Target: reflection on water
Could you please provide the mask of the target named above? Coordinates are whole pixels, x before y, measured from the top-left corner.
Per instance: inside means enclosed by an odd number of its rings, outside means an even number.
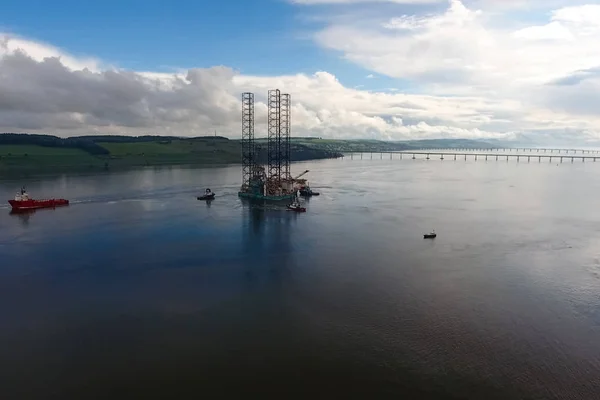
[[[19,219],[23,225],[23,226],[27,226],[30,218],[36,211],[35,209],[27,210],[10,209],[12,210],[8,213],[12,216]]]
[[[4,205],[0,212],[0,338],[0,396],[9,399],[120,398],[194,398],[214,391],[229,398],[256,395],[354,397],[505,399],[510,398],[593,399],[599,391],[600,359],[600,280],[598,276],[600,208],[596,205],[600,187],[600,168],[591,163],[567,165],[396,160],[330,160],[295,166],[297,170],[311,169],[310,185],[322,195],[304,200],[308,213],[285,212],[285,205],[252,205],[238,198],[239,167],[202,169],[168,168],[86,176],[64,176],[20,182],[0,182],[0,198],[8,198],[23,183],[38,197],[70,197],[70,208],[15,215]],[[208,186],[220,196],[203,204],[195,198]],[[435,227],[436,241],[424,241],[421,234]]]

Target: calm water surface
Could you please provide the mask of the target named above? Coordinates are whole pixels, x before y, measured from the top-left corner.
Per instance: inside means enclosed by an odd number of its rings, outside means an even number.
[[[307,201],[308,213],[299,216],[273,207],[252,208],[238,200],[240,167],[197,169],[150,169],[110,174],[33,179],[24,182],[33,196],[67,196],[74,202],[70,207],[25,215],[11,215],[6,204],[23,182],[0,180],[0,335],[0,399],[233,398],[257,394],[276,397],[332,398],[547,399],[595,399],[600,389],[600,163],[562,164],[470,161],[347,159],[294,164],[294,172],[310,169],[309,180],[323,194]],[[208,186],[219,196],[210,204],[194,199]],[[439,236],[435,241],[422,240],[422,234],[435,228]]]

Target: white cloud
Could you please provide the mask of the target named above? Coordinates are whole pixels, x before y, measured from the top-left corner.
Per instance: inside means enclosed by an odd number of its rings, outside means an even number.
[[[51,45],[31,40],[25,39],[19,36],[4,34],[0,33],[0,58],[6,55],[13,54],[18,51],[24,52],[37,61],[42,61],[46,58],[51,57],[58,57],[63,65],[72,70],[78,70],[86,68],[92,71],[98,71],[100,68],[100,63],[97,59],[91,58],[87,58],[75,57]]]
[[[443,2],[445,0],[290,0],[293,4],[308,5],[314,5],[329,4],[340,5],[347,4],[370,3],[384,3],[407,4],[431,4]]]
[[[581,123],[569,118],[569,114],[588,115],[591,119],[588,128],[596,131],[600,126],[596,125],[600,110],[590,106],[584,107],[585,100],[597,99],[595,80],[588,79],[576,85],[578,90],[550,84],[562,78],[568,79],[579,71],[588,71],[600,66],[600,5],[594,4],[560,7],[543,14],[535,14],[536,19],[546,18],[545,22],[534,24],[514,18],[519,14],[499,12],[493,0],[468,1],[450,0],[446,9],[434,14],[401,14],[376,21],[370,25],[349,23],[350,17],[341,22],[335,20],[315,35],[317,43],[327,48],[341,52],[344,58],[372,71],[395,78],[405,79],[417,85],[419,91],[441,95],[456,95],[483,96],[516,101],[533,114],[545,109],[568,113],[564,118],[556,116],[557,124],[563,126],[568,121],[579,127]],[[577,2],[557,0],[546,4],[572,4]],[[524,6],[523,2],[513,1],[510,6]],[[529,6],[541,6],[542,2],[533,1]],[[520,121],[514,121],[514,128],[518,130]],[[580,104],[574,103],[573,98],[581,99]],[[478,4],[481,9],[469,5]]]
[[[316,34],[316,41],[323,46],[342,52],[345,58],[373,71],[393,77],[415,80],[423,84],[433,84],[438,91],[446,86],[450,92],[455,92],[457,84],[463,86],[469,85],[491,89],[526,83],[543,83],[578,70],[600,65],[600,48],[596,45],[600,40],[600,5],[562,8],[553,12],[551,20],[546,24],[511,30],[509,21],[490,21],[490,15],[483,11],[467,8],[460,0],[451,0],[446,12],[435,15],[401,15],[390,19],[378,26],[370,27],[337,24],[331,25]]]
[[[372,79],[376,77],[372,74],[370,74],[365,77],[368,79]]]
[[[495,10],[520,9],[524,9],[531,10],[563,6],[566,5],[575,5],[586,4],[589,0],[557,0],[463,0],[464,4],[474,7],[484,7]],[[290,3],[303,6],[326,5],[330,5],[339,6],[361,4],[385,3],[401,5],[433,5],[447,3],[449,0],[288,0]]]
[[[450,58],[470,57],[476,67],[481,48],[460,50],[463,40],[476,29],[480,29],[478,40],[500,41],[495,32],[486,26],[481,14],[455,3],[445,14],[426,17],[404,18],[408,21],[416,21],[406,33],[395,36],[398,29],[379,28],[371,50],[374,72],[383,73],[376,58],[385,52],[386,45],[379,40],[391,34],[390,60],[407,62],[401,69],[390,68],[389,75],[396,71],[441,93],[453,88],[463,89],[460,96],[409,94],[392,87],[381,92],[344,87],[334,75],[323,71],[310,75],[301,74],[268,77],[243,75],[225,66],[180,71],[173,74],[119,70],[92,58],[84,59],[69,55],[56,48],[27,39],[5,40],[0,52],[0,132],[41,132],[62,135],[89,134],[166,134],[188,136],[203,135],[216,129],[219,134],[237,139],[240,131],[240,95],[244,90],[256,93],[256,134],[265,133],[266,107],[265,100],[267,89],[277,88],[292,94],[294,135],[316,135],[325,137],[399,139],[434,137],[493,138],[514,138],[524,132],[548,140],[580,139],[587,140],[600,138],[600,117],[590,104],[599,100],[593,91],[600,94],[600,74],[588,64],[571,61],[564,63],[582,68],[560,70],[570,72],[547,74],[556,78],[547,85],[538,85],[524,96],[484,96],[475,88],[464,91],[464,85],[471,85],[489,74],[497,73],[493,68],[503,54],[488,60],[491,69],[473,68],[475,78],[448,71],[461,71],[461,63],[438,66],[440,59],[435,50],[422,54],[418,47],[412,51],[413,60],[403,59],[411,53],[393,46],[412,40],[439,50],[440,44],[432,40],[432,29],[443,29],[447,34],[456,33],[457,44],[444,40]],[[579,36],[593,36],[593,18],[583,34],[568,24],[591,14],[582,15],[568,9],[552,14],[550,23],[558,22]],[[358,39],[350,36],[351,51],[358,56],[365,50],[356,44]],[[565,92],[570,94],[572,102],[558,101]],[[528,37],[517,40],[537,43],[541,39]],[[328,27],[329,31],[339,29],[356,29],[352,27]],[[520,76],[528,77],[531,72],[525,71]],[[492,84],[486,90],[496,89]]]

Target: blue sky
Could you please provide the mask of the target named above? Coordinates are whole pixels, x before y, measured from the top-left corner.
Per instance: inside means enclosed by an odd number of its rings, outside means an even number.
[[[267,0],[241,1],[177,1],[173,7],[166,1],[131,0],[121,1],[112,0],[96,1],[63,0],[59,2],[43,1],[10,2],[2,7],[2,20],[4,27],[18,34],[43,40],[78,54],[93,52],[94,56],[113,61],[126,68],[156,70],[168,65],[183,67],[197,66],[201,67],[219,64],[253,64],[260,58],[267,56],[270,46],[276,46],[273,50],[282,51],[288,59],[295,52],[284,44],[293,43],[293,48],[302,48],[301,43],[291,40],[289,27],[296,24],[292,6],[284,2]]]
[[[483,137],[508,138],[523,135],[555,138],[575,131],[580,140],[600,139],[600,116],[590,105],[600,101],[600,7],[596,0],[264,0],[178,1],[174,3],[154,0],[56,1],[5,1],[0,13],[0,130],[21,129],[69,133],[146,132],[190,134],[199,130],[227,129],[237,136],[239,91],[277,86],[293,94],[296,133],[335,137],[374,137],[400,139],[419,137]],[[175,71],[190,71],[195,79],[172,80]],[[558,85],[554,83],[572,81],[577,76],[576,85]],[[46,57],[57,57],[64,71]],[[93,75],[76,72],[87,66]],[[105,75],[108,69],[118,75]]]
[[[146,0],[124,0],[87,1],[65,0],[59,1],[12,1],[2,6],[1,22],[4,30],[50,43],[77,55],[92,55],[127,69],[157,71],[168,71],[174,68],[207,67],[218,65],[228,65],[246,74],[259,75],[277,75],[295,73],[313,73],[319,70],[329,70],[350,86],[372,83],[363,79],[370,72],[343,60],[338,54],[318,47],[302,33],[318,24],[301,17],[301,7],[281,0],[176,1],[172,6],[168,1]]]

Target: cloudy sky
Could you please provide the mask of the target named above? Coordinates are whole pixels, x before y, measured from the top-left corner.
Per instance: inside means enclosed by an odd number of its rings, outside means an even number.
[[[61,0],[3,3],[0,14],[0,132],[50,133],[62,136],[85,134],[150,134],[195,136],[213,133],[236,138],[240,133],[240,98],[243,91],[256,92],[257,134],[264,131],[266,91],[274,87],[291,94],[293,105],[293,134],[341,138],[411,139],[447,137],[517,139],[549,144],[583,144],[600,140],[600,1],[584,0],[265,0],[179,1],[171,7],[167,1],[135,0],[92,2]]]

